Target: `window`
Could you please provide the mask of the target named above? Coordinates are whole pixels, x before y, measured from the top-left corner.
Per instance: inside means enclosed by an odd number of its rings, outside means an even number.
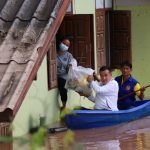
[[[112,8],[113,4],[112,0],[105,0],[105,8]]]
[[[112,0],[96,0],[96,9],[101,9],[112,8],[112,4],[113,6],[112,2],[113,4]]]
[[[93,32],[93,16],[88,14],[80,14],[76,15],[71,15],[65,16],[65,17],[57,33],[57,40],[60,41],[60,37],[69,37],[71,42],[70,49],[69,47],[69,52],[73,55],[76,60],[77,58],[78,65],[85,67],[90,67],[94,68],[94,51]]]
[[[73,6],[72,2],[71,2],[68,7],[67,10],[66,14],[72,14],[73,12]]]
[[[127,60],[131,62],[131,11],[121,10],[116,11],[111,9],[104,9],[107,8],[112,7],[112,1],[110,0],[96,0],[96,44],[97,62],[97,68],[99,69],[101,66],[106,64],[109,65],[113,68],[118,68],[123,61]]]
[[[49,90],[54,88],[57,87],[57,69],[56,54],[56,40],[53,40],[47,54],[47,64],[48,70],[47,68],[48,72],[48,88]]]
[[[121,63],[126,60],[130,61],[131,63],[131,11],[119,10],[117,11],[110,11],[109,15],[110,17],[110,24],[109,22],[110,28],[110,64],[112,68],[119,68]]]
[[[96,0],[96,9],[104,8],[104,0]]]

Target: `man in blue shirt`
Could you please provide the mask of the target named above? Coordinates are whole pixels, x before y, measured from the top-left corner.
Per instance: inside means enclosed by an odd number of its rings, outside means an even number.
[[[118,83],[119,87],[118,102],[118,108],[121,110],[128,109],[132,107],[133,105],[134,107],[134,101],[136,100],[136,96],[138,96],[141,101],[144,97],[144,93],[143,95],[144,87],[142,91],[141,89],[140,91],[141,87],[138,81],[131,76],[132,68],[132,64],[127,61],[126,61],[121,64],[121,69],[122,75],[115,78],[115,79]],[[133,94],[129,94],[131,93],[133,92]],[[139,92],[136,92],[137,91]]]

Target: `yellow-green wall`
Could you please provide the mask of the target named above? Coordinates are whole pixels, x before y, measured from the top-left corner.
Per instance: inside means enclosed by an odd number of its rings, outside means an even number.
[[[147,6],[115,6],[115,9],[120,10],[131,10],[132,18],[131,16],[132,40],[132,54],[133,72],[133,76],[137,79],[138,79],[141,84],[144,85],[150,84],[150,62],[149,64],[150,56],[150,5],[145,5]],[[145,97],[150,97],[150,88],[145,91]]]
[[[38,72],[37,76],[37,80],[33,82],[17,115],[13,123],[14,129],[14,135],[17,136],[27,133],[28,129],[28,124],[31,116],[33,118],[35,126],[39,124],[40,117],[46,117],[47,124],[50,124],[55,121],[59,119],[59,113],[58,92],[56,88],[48,92],[47,83],[47,66],[46,57],[45,57]],[[123,9],[132,11],[132,49],[133,71],[133,75],[144,85],[150,83],[150,79],[149,75],[150,69],[149,60],[150,38],[149,30],[150,24],[150,6],[126,6],[122,7],[115,7],[115,9]],[[73,0],[73,14],[93,14],[94,32],[94,40],[95,50],[96,52],[96,47],[95,16],[95,0]],[[67,106],[72,107],[76,105],[80,105],[89,107],[93,107],[93,103],[89,101],[85,98],[81,97],[76,93],[72,91],[68,91],[68,101]],[[146,97],[150,96],[150,89],[147,89],[146,93]],[[119,75],[119,71],[117,69],[112,75]],[[96,56],[95,54],[95,67],[96,65]]]
[[[54,122],[58,120],[59,120],[59,113],[60,97],[58,97],[58,93],[57,89],[54,89],[50,91],[48,91],[47,78],[47,67],[46,56],[43,61],[37,74],[37,80],[33,82],[21,106],[17,114],[13,123],[13,132],[14,136],[19,136],[24,134],[28,132],[29,123],[31,116],[33,119],[33,126],[35,126],[39,125],[40,121],[40,117],[46,117],[46,123],[49,125]],[[73,13],[76,14],[93,14],[94,18],[93,23],[94,21],[94,39],[95,37],[95,2],[92,0],[86,0],[86,2],[81,0],[73,0],[73,5],[74,5],[73,9]],[[76,105],[80,105],[82,102],[82,105],[86,105],[90,107],[94,106],[93,105],[91,101],[90,103],[87,99],[85,100],[82,96],[82,98],[76,93],[72,91],[68,91],[68,101],[67,106],[72,107]]]
[[[49,91],[48,92],[47,73],[47,67],[46,56],[37,74],[37,80],[33,82],[17,114],[13,123],[13,132],[14,136],[17,136],[22,135],[28,132],[30,117],[32,117],[33,121],[33,126],[35,126],[39,125],[40,121],[40,117],[46,117],[46,123],[49,124],[57,120],[58,120],[59,113],[59,109],[58,98],[57,89],[56,89]]]
[[[85,0],[87,1],[79,0],[73,0],[73,13],[76,14],[95,14],[95,1],[91,0]]]

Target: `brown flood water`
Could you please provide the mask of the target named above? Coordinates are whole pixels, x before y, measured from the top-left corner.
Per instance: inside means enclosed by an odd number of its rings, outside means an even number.
[[[51,134],[48,136],[47,149],[50,150],[150,150],[150,116],[145,118],[128,123],[112,127],[102,128],[83,130],[77,130],[73,131],[74,135],[74,141],[70,149],[64,148],[63,141],[66,132]],[[0,150],[30,150],[32,149],[25,145],[19,146],[14,146],[14,144],[0,143]]]
[[[96,129],[80,130],[76,130],[74,131],[75,137],[75,144],[73,145],[83,145],[82,150],[150,150],[150,116],[139,120],[124,124],[112,127],[102,128]],[[64,139],[65,132],[62,133],[52,134],[49,137],[49,149],[53,150],[58,149],[56,150],[65,150],[62,145],[63,137]],[[79,150],[79,148],[75,149],[71,147],[71,150]],[[57,144],[57,149],[56,147],[56,142],[53,141],[56,141],[60,144]]]

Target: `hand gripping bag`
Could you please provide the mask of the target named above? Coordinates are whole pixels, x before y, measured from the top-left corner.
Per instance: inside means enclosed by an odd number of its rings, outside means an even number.
[[[90,68],[86,68],[81,66],[73,66],[69,69],[68,74],[67,81],[65,87],[67,89],[71,89],[77,92],[83,93],[84,94],[88,96],[90,96],[92,94],[92,90],[89,86],[89,82],[88,84],[87,79],[88,75],[93,75],[94,70]]]

